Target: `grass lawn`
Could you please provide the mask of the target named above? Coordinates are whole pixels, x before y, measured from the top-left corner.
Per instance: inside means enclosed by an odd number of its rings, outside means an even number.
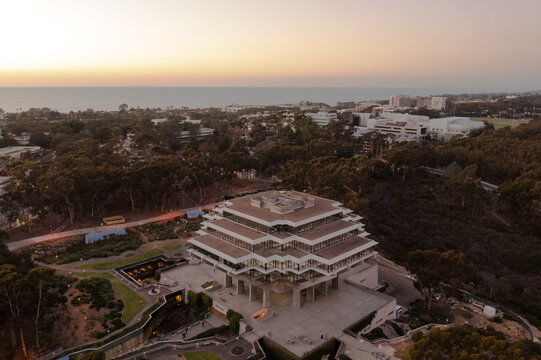
[[[109,262],[97,263],[89,264],[77,267],[79,269],[104,270],[126,265],[157,256],[162,255],[164,251],[157,249],[153,249],[142,253],[131,256],[127,258],[118,260],[113,262]]]
[[[501,118],[471,118],[471,120],[481,122],[486,121],[493,124],[496,129],[508,126],[512,128],[514,128],[522,124],[528,123],[530,121],[528,120],[517,120]]]
[[[147,302],[137,294],[125,285],[118,281],[115,277],[108,273],[78,273],[74,273],[75,276],[84,278],[90,276],[102,278],[106,279],[110,281],[114,292],[117,297],[123,301],[124,305],[124,309],[122,313],[122,321],[127,325],[139,311],[144,308]]]
[[[222,360],[219,356],[212,352],[208,351],[192,351],[194,352],[190,352],[182,353],[182,354],[186,359],[187,360]]]
[[[176,250],[182,247],[182,244],[172,244],[170,245],[166,245],[162,247],[161,248],[161,249],[166,250]]]

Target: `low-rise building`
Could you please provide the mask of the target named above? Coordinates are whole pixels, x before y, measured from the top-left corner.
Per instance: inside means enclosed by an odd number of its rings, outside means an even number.
[[[427,121],[403,121],[388,119],[368,119],[367,124],[367,128],[384,134],[394,135],[399,140],[412,140],[417,139],[426,135],[429,125]]]
[[[318,126],[325,126],[329,124],[329,123],[337,120],[337,114],[335,113],[327,112],[319,111],[321,112],[313,113],[307,113],[307,116],[310,116],[313,120]]]
[[[360,127],[366,127],[368,119],[371,117],[372,113],[354,112],[352,114],[352,120],[353,126]]]
[[[461,135],[465,136],[473,130],[480,129],[484,128],[484,123],[470,120],[470,118],[466,117],[448,117],[444,118],[440,118],[430,119],[429,124],[429,133],[438,137],[442,139],[447,140],[456,135]]]

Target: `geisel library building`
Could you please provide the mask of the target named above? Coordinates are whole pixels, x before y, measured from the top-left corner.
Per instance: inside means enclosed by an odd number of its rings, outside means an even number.
[[[377,265],[373,262],[375,242],[368,238],[360,217],[338,202],[293,191],[270,191],[251,196],[247,196],[226,201],[207,215],[199,235],[189,240],[191,254],[225,273],[225,287],[236,287],[236,294],[248,294],[249,301],[261,301],[264,308],[271,307],[271,292],[283,295],[291,293],[291,306],[300,310],[303,301],[315,301],[316,297],[325,296],[339,288],[339,278],[354,275],[355,282],[369,289],[375,289],[378,284]]]

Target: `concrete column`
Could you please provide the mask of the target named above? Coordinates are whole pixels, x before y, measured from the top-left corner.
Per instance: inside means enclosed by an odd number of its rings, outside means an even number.
[[[306,289],[306,296],[308,301],[314,302],[315,300],[315,286],[311,286]]]
[[[230,275],[226,274],[225,277],[225,285],[226,289],[227,287],[231,287],[232,285],[232,277]]]
[[[254,285],[250,284],[249,285],[249,301],[255,301],[256,299],[256,291],[257,289]]]
[[[292,304],[293,308],[298,309],[302,308],[301,307],[301,291],[298,289],[293,289],[292,294]]]
[[[321,283],[319,289],[319,291],[322,295],[327,296],[328,294],[328,284],[326,280],[325,282]]]
[[[239,294],[243,294],[244,292],[244,281],[240,280],[237,280],[237,285],[236,292],[237,296]]]
[[[336,277],[332,279],[332,281],[331,285],[333,289],[338,289],[338,282],[339,284],[338,274]]]
[[[264,288],[263,291],[263,307],[266,308],[270,306],[270,289],[268,288]]]

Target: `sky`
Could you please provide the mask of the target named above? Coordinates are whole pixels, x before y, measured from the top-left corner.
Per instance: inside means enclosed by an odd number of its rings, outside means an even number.
[[[2,0],[0,8],[0,86],[293,86],[422,87],[485,88],[489,90],[541,90],[541,0],[46,0]]]

